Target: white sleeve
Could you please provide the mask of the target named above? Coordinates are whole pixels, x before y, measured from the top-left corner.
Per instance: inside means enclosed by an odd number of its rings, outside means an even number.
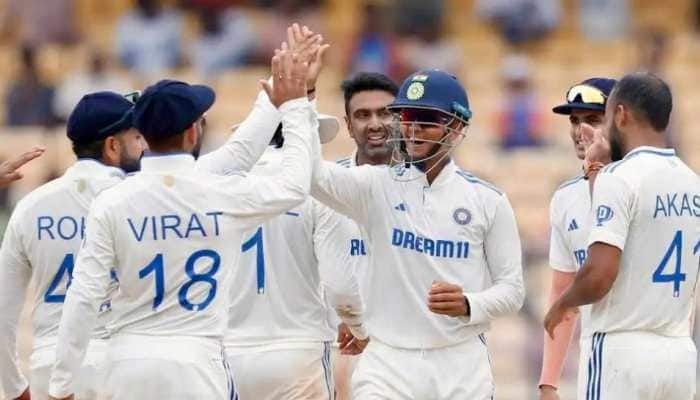
[[[634,212],[635,196],[633,191],[624,179],[610,173],[605,172],[598,175],[595,182],[593,191],[592,226],[588,242],[589,246],[596,242],[602,242],[624,250],[629,228]]]
[[[17,213],[13,213],[5,232],[0,255],[0,398],[13,399],[20,396],[28,386],[28,382],[21,372],[19,364],[16,341],[17,335],[17,326],[21,310],[24,303],[26,291],[31,278],[31,267],[23,249],[19,230],[20,218]]]
[[[197,168],[216,174],[228,175],[234,172],[246,172],[250,170],[265,151],[277,128],[282,119],[282,112],[273,105],[265,92],[261,91],[258,95],[251,112],[222,147],[200,157],[197,161]]]
[[[504,315],[518,311],[524,302],[525,292],[522,274],[521,247],[516,221],[510,203],[505,195],[501,195],[489,230],[486,235],[484,243],[485,256],[493,284],[490,288],[477,293],[465,293],[470,305],[470,317],[461,317],[469,325],[485,323]]]
[[[355,231],[353,222],[317,202],[313,202],[315,217],[314,242],[315,253],[319,262],[319,270],[321,282],[331,304],[340,318],[349,328],[355,337],[359,339],[366,339],[368,334],[363,324],[363,305],[358,281],[355,273],[360,257],[352,257],[348,245]]]
[[[247,176],[241,180],[237,177],[236,183],[223,189],[237,200],[230,205],[229,212],[237,218],[244,228],[252,228],[296,206],[305,200],[309,193],[311,174],[311,135],[310,110],[307,97],[303,97],[285,102],[279,107],[282,114],[283,132],[285,142],[283,147],[281,167],[277,174],[268,176]]]
[[[74,268],[72,282],[67,292],[59,326],[56,350],[56,358],[49,385],[49,394],[54,397],[63,398],[74,392],[73,380],[81,365],[94,328],[96,324],[99,307],[109,288],[111,280],[110,271],[114,268],[116,260],[110,226],[107,216],[109,211],[100,204],[96,204],[99,200],[99,196],[93,203],[87,222],[84,241],[78,255]]]
[[[567,243],[565,232],[564,222],[561,215],[561,203],[558,201],[559,197],[555,194],[550,204],[550,233],[549,256],[549,264],[552,269],[563,272],[577,272],[576,264],[573,258],[573,251]]]

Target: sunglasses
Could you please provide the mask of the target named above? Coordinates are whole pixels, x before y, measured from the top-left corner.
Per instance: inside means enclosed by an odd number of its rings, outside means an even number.
[[[134,104],[137,102],[141,95],[141,91],[135,91],[123,95],[123,97],[131,103]]]
[[[411,122],[415,123],[438,124],[447,124],[452,118],[452,117],[442,112],[434,110],[414,109],[402,109],[396,114],[401,122]]]
[[[582,102],[590,104],[594,104],[605,105],[607,97],[602,91],[594,87],[587,85],[577,85],[572,87],[571,87],[567,93],[567,101],[570,103],[575,102],[579,97]]]

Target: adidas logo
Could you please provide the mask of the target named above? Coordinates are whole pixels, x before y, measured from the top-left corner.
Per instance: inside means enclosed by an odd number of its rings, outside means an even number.
[[[571,231],[577,230],[579,228],[577,223],[575,219],[572,219],[569,225],[568,229],[569,233]]]
[[[407,205],[406,207],[405,203],[401,203],[394,207],[395,210],[402,211],[407,211]]]

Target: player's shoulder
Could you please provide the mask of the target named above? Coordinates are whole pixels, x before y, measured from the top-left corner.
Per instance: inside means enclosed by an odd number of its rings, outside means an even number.
[[[639,176],[641,172],[648,170],[657,168],[659,166],[666,166],[669,160],[677,159],[676,152],[672,149],[666,149],[650,147],[646,147],[637,148],[631,151],[620,160],[611,163],[604,167],[600,174],[606,175],[607,174],[621,177],[632,176]]]
[[[121,180],[110,186],[103,188],[96,196],[92,203],[91,208],[95,209],[102,208],[111,208],[116,206],[139,193],[148,189],[149,185],[140,173],[126,175],[125,179]]]
[[[457,167],[454,172],[458,178],[458,181],[463,182],[481,194],[490,198],[495,197],[499,198],[504,196],[504,192],[493,184],[467,171]]]
[[[45,202],[50,202],[54,204],[56,203],[56,196],[62,193],[66,188],[65,178],[62,176],[45,183],[33,190],[22,198],[17,204],[13,212],[17,214],[23,213],[33,209],[39,204]]]
[[[568,179],[562,182],[556,189],[555,194],[566,194],[573,191],[578,188],[578,186],[587,184],[582,174]]]

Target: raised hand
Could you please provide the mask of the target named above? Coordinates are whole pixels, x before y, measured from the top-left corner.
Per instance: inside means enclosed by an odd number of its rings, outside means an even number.
[[[272,78],[272,84],[267,81],[261,80],[260,83],[275,107],[278,107],[287,101],[298,98],[305,97],[307,92],[306,79],[308,72],[308,63],[300,61],[298,56],[290,51],[287,44],[283,43],[280,50],[275,50],[275,54],[272,58],[271,62]]]
[[[309,90],[315,89],[316,82],[325,64],[325,55],[330,45],[324,43],[322,36],[313,32],[306,26],[301,27],[296,23],[287,28],[287,42],[292,51],[298,53],[301,60],[309,63],[309,70],[307,76],[307,86]]]
[[[582,123],[580,128],[581,130],[581,141],[585,149],[585,162],[589,165],[596,163],[608,164],[611,160],[610,145],[608,141],[604,136],[601,128],[596,128],[591,125],[586,123]]]
[[[41,147],[34,147],[33,149],[24,153],[13,159],[4,162],[0,164],[0,188],[8,185],[12,182],[21,179],[23,176],[18,169],[25,164],[34,159],[40,156],[45,152],[45,148]]]

